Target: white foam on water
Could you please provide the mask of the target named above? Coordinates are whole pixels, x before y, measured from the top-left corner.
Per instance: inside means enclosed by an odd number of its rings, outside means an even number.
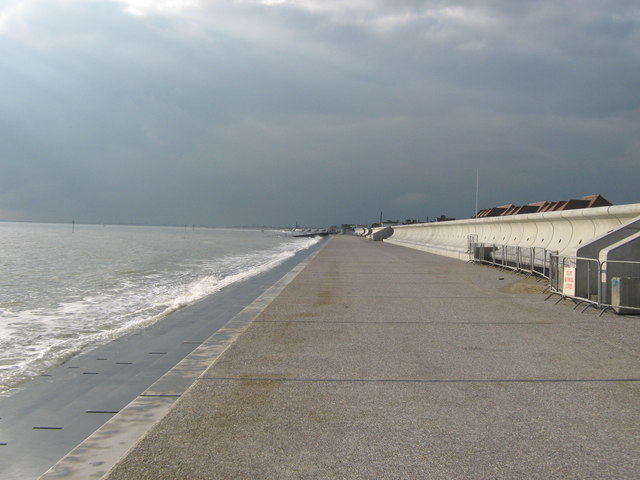
[[[109,287],[88,285],[84,296],[73,295],[55,306],[20,310],[11,304],[0,312],[0,394],[5,394],[21,383],[65,361],[79,353],[150,325],[178,310],[219,291],[225,287],[245,280],[272,269],[302,250],[309,248],[318,242],[319,238],[287,239],[277,246],[267,249],[254,249],[245,253],[212,258],[208,261],[192,262],[164,271],[120,271],[118,281],[112,281]]]

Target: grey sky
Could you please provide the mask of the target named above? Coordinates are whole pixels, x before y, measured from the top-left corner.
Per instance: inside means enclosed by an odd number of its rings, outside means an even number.
[[[390,0],[4,0],[0,5],[0,219],[25,220],[229,225],[234,224],[328,224],[377,221],[381,210],[386,218],[469,217],[474,211],[476,170],[480,171],[480,207],[572,198],[599,192],[616,204],[640,202],[640,5],[636,0],[440,1]]]

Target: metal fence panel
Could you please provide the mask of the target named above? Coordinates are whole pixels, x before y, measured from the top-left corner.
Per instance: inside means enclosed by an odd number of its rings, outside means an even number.
[[[640,261],[609,260],[601,262],[597,259],[571,256],[562,256],[552,251],[534,247],[517,247],[501,244],[474,243],[470,235],[469,240],[469,249],[471,261],[492,265],[498,267],[535,275],[548,279],[551,292],[576,301],[576,307],[581,304],[606,309],[610,308],[619,313],[640,313]],[[612,282],[614,278],[623,283],[620,288],[623,293],[615,297],[616,302],[612,302]]]

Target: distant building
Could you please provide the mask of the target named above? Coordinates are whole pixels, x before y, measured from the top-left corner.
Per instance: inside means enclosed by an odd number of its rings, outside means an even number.
[[[601,195],[597,194],[583,197],[580,199],[573,199],[564,201],[546,202],[548,201],[536,202],[521,206],[511,204],[480,210],[471,218],[480,218],[502,216],[557,211],[608,206],[613,205]]]

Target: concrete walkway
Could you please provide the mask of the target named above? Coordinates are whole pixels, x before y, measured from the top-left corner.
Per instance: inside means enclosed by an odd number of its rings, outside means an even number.
[[[640,471],[640,318],[575,312],[570,303],[545,302],[538,283],[520,276],[387,244],[371,242],[354,237],[335,237],[179,400],[160,423],[110,472],[109,480],[178,479],[607,479],[637,479]]]

